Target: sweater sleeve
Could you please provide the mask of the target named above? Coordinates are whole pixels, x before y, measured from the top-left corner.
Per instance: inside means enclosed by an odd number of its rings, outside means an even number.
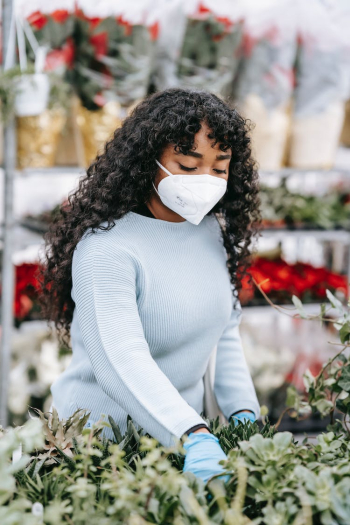
[[[145,338],[138,311],[136,286],[138,262],[132,254],[122,247],[116,250],[113,243],[113,250],[109,249],[101,241],[101,235],[93,234],[80,241],[74,251],[72,269],[73,288],[72,293],[84,345],[90,358],[97,382],[105,393],[114,400],[147,432],[165,446],[170,446],[187,431],[189,427],[205,422],[200,416],[185,400],[152,358],[148,344]]]
[[[219,407],[227,419],[234,413],[240,410],[246,409],[254,412],[256,419],[260,416],[260,406],[258,401],[253,383],[243,351],[239,330],[239,326],[241,319],[241,308],[239,304],[237,309],[232,308],[231,317],[217,345],[216,362],[214,385],[214,391]]]

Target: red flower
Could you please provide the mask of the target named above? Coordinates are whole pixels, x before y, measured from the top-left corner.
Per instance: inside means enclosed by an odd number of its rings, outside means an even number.
[[[45,69],[49,71],[55,70],[64,65],[69,69],[73,68],[74,58],[74,54],[75,52],[73,39],[69,36],[61,49],[55,49],[51,51],[47,54],[46,59]]]
[[[206,7],[201,3],[200,3],[198,7],[198,14],[206,14],[210,13],[210,9]]]
[[[40,287],[39,283],[36,277],[37,272],[39,267],[38,264],[25,263],[16,267],[15,272],[16,279],[14,313],[16,318],[21,319],[27,316],[32,308]]]
[[[263,292],[275,294],[283,292],[290,296],[294,294],[302,299],[306,293],[310,295],[314,298],[322,299],[326,299],[326,289],[341,291],[347,297],[349,296],[347,278],[344,276],[336,274],[324,268],[316,268],[309,264],[299,262],[293,265],[289,265],[281,258],[272,260],[261,258],[256,258],[253,265],[249,268],[249,272],[260,286]],[[252,284],[248,284],[248,278],[242,278],[242,297],[246,298],[250,301],[257,292]]]
[[[327,285],[331,288],[339,289],[344,292],[347,297],[348,295],[348,285],[347,278],[344,276],[333,273],[329,273],[327,277]]]
[[[38,264],[28,263],[23,263],[22,265],[16,266],[16,291],[19,292],[24,291],[27,287],[31,287],[35,290],[39,288],[39,284],[36,277],[36,273],[39,267]]]
[[[151,35],[151,40],[157,40],[159,33],[159,26],[158,22],[156,22],[151,26],[149,27],[150,37]]]
[[[226,17],[216,17],[217,21],[224,25],[225,27],[225,31],[228,32],[230,31],[233,24],[232,20]]]
[[[217,42],[221,41],[225,35],[224,31],[223,33],[214,35],[213,37],[212,35],[212,41]]]
[[[122,17],[122,15],[118,17],[117,18],[116,20],[119,25],[124,26],[125,30],[125,36],[130,36],[132,33],[132,25]]]
[[[24,319],[30,312],[33,306],[33,302],[29,297],[25,295],[21,295],[15,299],[14,311],[14,315],[16,319]]]
[[[75,11],[75,15],[79,18],[88,22],[89,22],[90,25],[93,30],[99,23],[100,23],[102,19],[97,17],[91,18],[88,17],[84,14],[83,10],[77,8]]]
[[[39,11],[35,11],[28,17],[27,18],[28,21],[35,29],[40,30],[46,25],[48,18]]]
[[[69,16],[69,12],[66,10],[62,9],[58,9],[51,13],[51,15],[55,22],[63,24],[66,21]]]
[[[102,32],[97,34],[93,35],[89,38],[89,42],[91,43],[94,48],[96,58],[107,55],[108,43],[108,36],[107,32]]]

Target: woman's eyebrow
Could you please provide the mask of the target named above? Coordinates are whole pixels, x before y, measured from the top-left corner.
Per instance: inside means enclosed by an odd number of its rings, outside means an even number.
[[[189,156],[191,156],[197,158],[203,158],[203,155],[200,153],[198,153],[193,151],[189,151],[185,154],[180,152],[176,154],[184,155]]]
[[[229,154],[220,154],[222,155],[217,155],[216,159],[218,160],[222,160],[231,159],[231,155]]]
[[[196,152],[192,151],[189,151],[185,154],[180,152],[176,152],[177,155],[181,155],[190,156],[197,158],[203,158],[203,154]],[[222,160],[231,159],[231,155],[229,154],[220,154],[216,156],[216,160]]]

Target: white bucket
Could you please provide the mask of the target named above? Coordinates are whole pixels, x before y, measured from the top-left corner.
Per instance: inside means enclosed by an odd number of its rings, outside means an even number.
[[[37,73],[33,74],[26,74],[22,75],[15,80],[16,97],[15,98],[15,111],[17,116],[21,117],[38,115],[44,112],[47,107],[49,98],[50,86],[48,75],[44,73]]]

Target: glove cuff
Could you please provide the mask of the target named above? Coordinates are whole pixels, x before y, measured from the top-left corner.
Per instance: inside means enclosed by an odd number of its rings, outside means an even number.
[[[183,445],[183,449],[184,447],[187,451],[190,447],[203,442],[214,442],[219,443],[219,439],[217,437],[210,433],[189,433],[188,438],[184,444]]]

